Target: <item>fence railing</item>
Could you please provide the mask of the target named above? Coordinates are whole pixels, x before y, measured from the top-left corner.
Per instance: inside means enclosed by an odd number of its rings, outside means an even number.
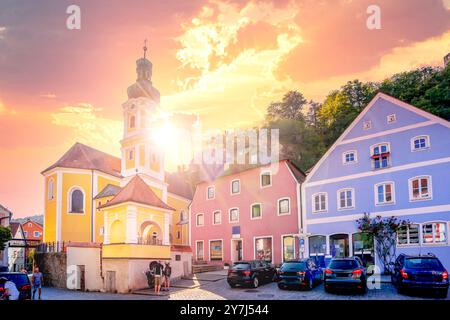
[[[55,253],[66,252],[67,247],[67,243],[63,241],[59,242],[60,241],[56,242],[50,242],[42,243],[36,246],[35,248],[35,252],[46,253]]]
[[[145,245],[159,245],[159,246],[163,245],[163,244],[162,240],[155,238],[148,238],[138,237],[138,244]]]

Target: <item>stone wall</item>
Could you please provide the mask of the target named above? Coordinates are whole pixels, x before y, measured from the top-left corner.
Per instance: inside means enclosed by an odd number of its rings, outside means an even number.
[[[35,263],[43,274],[44,278],[44,285],[53,287],[66,288],[67,276],[67,262],[66,253],[42,253],[36,252],[34,256],[35,258]]]

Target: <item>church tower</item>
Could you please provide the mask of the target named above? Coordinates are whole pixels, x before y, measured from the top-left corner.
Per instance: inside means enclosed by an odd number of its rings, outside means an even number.
[[[144,56],[136,61],[137,81],[127,88],[128,99],[123,105],[124,129],[124,134],[121,143],[122,158],[121,159],[121,173],[124,178],[123,184],[128,183],[132,177],[138,174],[150,185],[162,190],[162,200],[165,201],[165,195],[167,192],[167,188],[165,184],[164,155],[154,138],[154,131],[158,122],[158,117],[160,105],[160,93],[152,84],[152,64],[146,57],[147,48],[145,44],[144,49]]]

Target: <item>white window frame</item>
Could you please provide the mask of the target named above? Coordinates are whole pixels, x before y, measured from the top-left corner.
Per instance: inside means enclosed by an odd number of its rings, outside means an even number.
[[[449,242],[448,235],[448,222],[439,220],[432,220],[434,221],[429,221],[421,223],[420,228],[420,243],[424,246],[447,246]],[[440,243],[435,242],[435,224],[438,223],[445,225],[445,238],[446,238],[445,242],[438,242]],[[424,237],[423,226],[427,224],[433,224],[433,242],[431,243],[427,243],[424,241]]]
[[[272,186],[273,178],[272,172],[268,170],[265,170],[260,172],[260,178],[259,176],[260,182],[260,188],[267,188]],[[270,184],[269,184],[265,186],[262,185],[262,176],[268,174],[269,174],[270,178]]]
[[[250,219],[253,220],[257,220],[262,219],[263,214],[263,210],[262,203],[258,203],[260,202],[256,203],[252,203],[250,206]],[[254,205],[259,205],[260,207],[260,216],[258,217],[253,217],[253,213],[252,210],[253,206],[256,206]]]
[[[68,190],[67,197],[67,209],[66,207],[67,214],[76,215],[85,215],[86,213],[86,194],[83,188],[79,186],[73,186]],[[83,196],[83,212],[78,213],[74,212],[72,212],[72,193],[77,190],[78,190],[82,192]]]
[[[229,218],[228,220],[230,224],[240,223],[239,222],[240,218],[240,214],[239,209],[238,207],[233,207],[228,210],[228,218]],[[235,221],[231,221],[231,211],[233,210],[236,209],[237,211],[237,216],[239,218]]]
[[[290,215],[292,210],[291,209],[291,198],[289,197],[282,197],[277,200],[277,215],[280,216]],[[288,200],[289,204],[289,211],[286,213],[280,213],[280,202],[284,200]]]
[[[201,227],[205,226],[205,218],[204,213],[197,213],[195,216],[195,221],[196,227]],[[201,215],[203,216],[203,224],[201,225],[198,224],[198,216]]]
[[[241,184],[240,179],[233,179],[232,181],[231,179],[230,186],[230,195],[236,195],[240,194],[241,188]],[[234,193],[233,192],[233,184],[234,182],[238,182],[239,189],[238,192]]]
[[[412,138],[411,138],[410,142],[411,148],[411,152],[419,152],[429,150],[431,147],[430,139],[429,135],[419,135]],[[416,149],[415,146],[415,140],[419,139],[421,138],[425,138],[426,145],[424,148],[420,148]]]
[[[378,206],[394,205],[396,201],[395,192],[395,182],[393,181],[382,181],[384,182],[380,182],[374,185],[374,189],[375,205]],[[391,184],[391,196],[392,200],[389,202],[379,202],[378,199],[378,187],[381,185],[385,185],[387,184]],[[384,197],[386,197],[385,190],[386,189],[384,186]]]
[[[51,178],[48,180],[47,189],[47,200],[54,200],[54,180],[55,179]]]
[[[409,179],[408,180],[409,200],[410,202],[425,201],[429,201],[433,199],[432,184],[432,176],[430,175],[423,175],[419,176],[416,176]],[[428,180],[428,192],[429,196],[428,197],[414,198],[413,195],[413,189],[412,182],[417,179],[419,179],[419,183],[422,178],[427,178]],[[421,186],[419,185],[419,189],[421,189]]]
[[[328,193],[326,192],[317,192],[319,193],[314,193],[312,196],[312,212],[315,213],[321,213],[328,212]],[[315,204],[315,198],[318,196],[320,196],[323,195],[325,196],[325,209],[317,210],[316,211]],[[320,204],[320,200],[319,198],[319,202]]]
[[[211,186],[207,186],[206,191],[206,198],[207,200],[211,200],[215,199],[215,186],[213,185],[209,185]],[[211,198],[209,198],[209,189],[212,188],[213,190],[213,197]]]
[[[407,226],[406,227],[406,237],[407,243],[405,244],[400,244],[399,241],[398,236],[398,232],[396,238],[398,248],[399,247],[409,247],[420,246],[422,239],[422,233],[421,228],[422,230],[422,224],[420,223],[409,223],[411,224]],[[415,225],[419,226],[418,227],[418,243],[411,243],[410,239],[410,225]]]
[[[347,150],[349,151],[345,151],[342,155],[342,162],[344,165],[348,165],[355,164],[358,162],[357,150]],[[354,155],[354,160],[352,161],[347,162],[346,159],[346,155],[350,154],[353,153]]]
[[[40,232],[38,231],[34,231],[33,234],[34,237],[39,237],[40,236]]]
[[[356,208],[355,189],[353,188],[342,188],[337,191],[337,207],[339,211],[344,210],[352,210]],[[350,207],[341,207],[340,198],[340,193],[345,191],[351,191],[352,201],[352,206]],[[345,202],[347,202],[347,197],[346,200]]]
[[[223,239],[209,239],[208,242],[208,261],[224,261],[224,243]],[[211,260],[211,250],[210,243],[214,241],[220,241],[221,243],[221,259],[219,260]]]
[[[388,158],[388,163],[387,167],[385,167],[375,168],[374,163],[375,163],[374,159],[370,158],[371,166],[372,170],[379,170],[386,169],[392,166],[392,162],[391,147],[390,142],[380,142],[370,146],[370,156],[371,158],[374,154],[374,149],[379,146],[386,145],[387,147],[387,152],[391,153],[390,154]]]
[[[220,225],[222,222],[222,214],[221,210],[214,210],[212,216],[212,224],[215,225]],[[217,223],[215,223],[215,214],[218,213],[219,213],[220,217],[220,221]]]
[[[271,262],[273,265],[274,261],[274,252],[273,247],[274,249],[273,235],[270,235],[266,236],[254,236],[253,239],[253,259],[256,260],[256,240],[259,239],[270,238],[271,240]]]

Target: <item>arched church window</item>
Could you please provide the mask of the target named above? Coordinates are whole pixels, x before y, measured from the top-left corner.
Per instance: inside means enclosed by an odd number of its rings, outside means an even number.
[[[51,178],[48,182],[48,200],[50,200],[54,199],[54,180],[52,179]]]
[[[129,127],[131,128],[135,128],[135,120],[136,122],[135,117],[134,115],[131,115],[129,119]]]
[[[84,193],[79,189],[74,189],[70,192],[69,201],[70,199],[69,206],[69,212],[72,213],[84,213]]]

